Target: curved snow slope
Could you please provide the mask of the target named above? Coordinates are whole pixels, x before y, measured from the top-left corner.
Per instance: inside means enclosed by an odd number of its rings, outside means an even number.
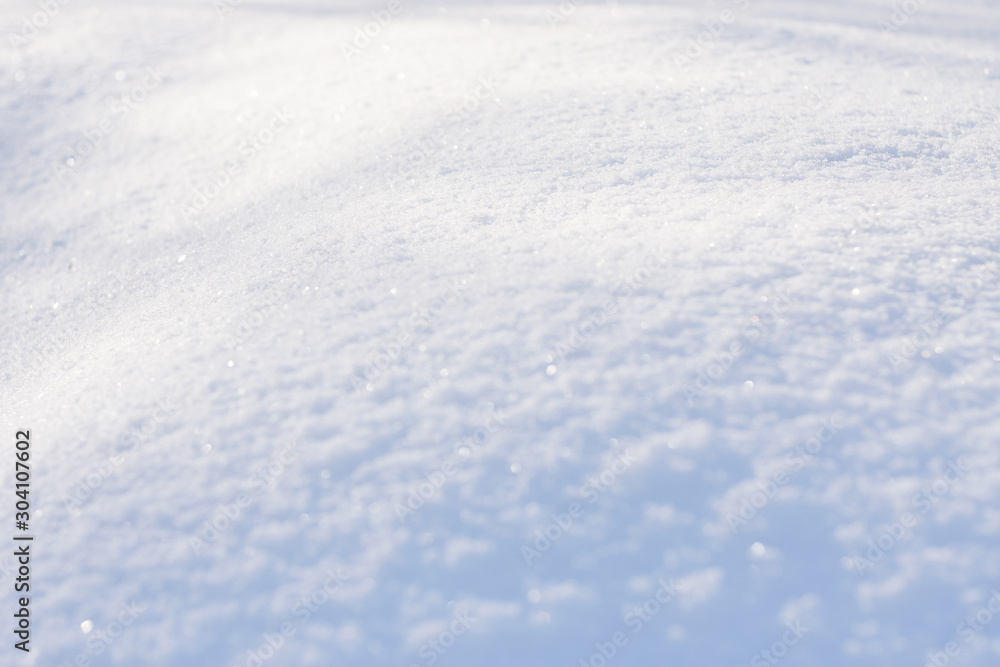
[[[368,10],[315,3],[242,3],[222,16],[208,2],[67,4],[2,63],[0,400],[6,458],[16,429],[32,430],[33,641],[29,656],[4,645],[3,664],[240,665],[654,665],[922,665],[933,655],[961,665],[996,665],[996,626],[966,625],[999,588],[1000,272],[997,235],[1000,156],[1000,11],[994,2],[923,2],[911,17],[874,3],[569,4],[437,6],[409,2],[348,62],[342,47],[372,18]],[[18,34],[36,3],[6,3],[2,25]],[[0,559],[4,610],[14,610],[12,548]],[[1,525],[13,526],[13,495],[4,495]],[[12,489],[13,463],[3,459],[3,489]]]

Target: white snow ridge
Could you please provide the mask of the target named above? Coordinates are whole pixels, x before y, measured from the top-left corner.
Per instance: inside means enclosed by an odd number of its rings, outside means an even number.
[[[1000,655],[1000,5],[996,0],[707,0],[700,2],[322,0],[9,0],[0,9],[4,37],[0,62],[0,516],[1,666],[305,667],[996,666]],[[15,557],[19,537],[32,536],[29,566]]]

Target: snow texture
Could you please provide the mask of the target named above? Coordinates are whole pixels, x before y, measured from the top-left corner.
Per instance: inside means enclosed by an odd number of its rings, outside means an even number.
[[[346,666],[995,665],[1000,654],[1000,521],[1000,189],[1000,7],[995,0],[818,1],[760,0],[647,4],[572,1],[526,4],[392,2],[5,2],[0,107],[0,401],[3,526],[13,526],[13,432],[31,428],[33,447],[32,652],[12,649],[13,549],[2,548],[3,665]]]

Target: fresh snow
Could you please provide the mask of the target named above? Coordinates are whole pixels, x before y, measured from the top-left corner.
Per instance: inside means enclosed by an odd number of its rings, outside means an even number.
[[[529,4],[264,1],[18,2],[4,3],[0,143],[0,388],[2,523],[14,532],[14,431],[32,430],[32,651],[13,649],[14,548],[1,549],[3,665],[348,666],[997,665],[1000,596],[1000,388],[1000,7],[995,0],[756,0],[646,4],[569,0]]]

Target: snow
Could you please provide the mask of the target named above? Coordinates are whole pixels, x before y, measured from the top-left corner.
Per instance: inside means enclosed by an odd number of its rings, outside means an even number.
[[[1000,7],[992,0],[873,2],[764,0],[648,4],[580,2],[522,4],[389,2],[116,2],[62,4],[28,40],[21,32],[40,5],[16,0],[0,10],[4,32],[0,182],[0,420],[5,438],[32,429],[32,652],[3,647],[3,665],[632,665],[995,665],[1000,648],[989,602],[999,588],[1000,254],[996,233],[1000,200]],[[345,56],[358,28],[396,7],[370,43]],[[3,610],[14,609],[12,548],[0,557]],[[3,525],[13,526],[13,498],[0,502]],[[1,488],[14,484],[8,461]]]

